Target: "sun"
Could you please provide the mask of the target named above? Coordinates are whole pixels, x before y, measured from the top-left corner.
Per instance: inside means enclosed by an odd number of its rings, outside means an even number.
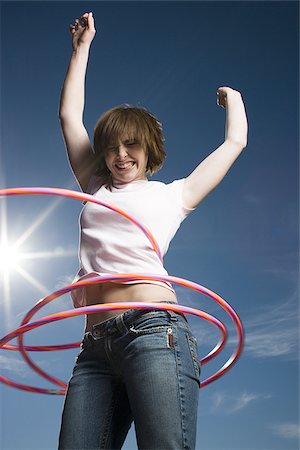
[[[62,198],[54,200],[41,211],[39,215],[21,235],[17,236],[9,236],[9,226],[7,216],[6,198],[4,201],[0,201],[0,300],[3,305],[6,323],[10,321],[12,316],[11,287],[14,285],[19,286],[20,277],[37,290],[44,296],[48,295],[51,289],[45,285],[43,281],[38,280],[35,275],[29,268],[33,270],[31,264],[27,264],[28,259],[36,263],[40,259],[44,259],[48,263],[52,258],[73,257],[77,255],[77,251],[73,248],[69,250],[62,247],[57,247],[53,249],[44,251],[33,251],[34,246],[34,242],[28,240],[37,228],[43,224],[62,202]],[[71,184],[66,187],[72,190],[75,185]]]
[[[17,247],[6,242],[0,244],[0,272],[9,272],[18,268],[18,264],[20,259],[21,259],[21,254]]]

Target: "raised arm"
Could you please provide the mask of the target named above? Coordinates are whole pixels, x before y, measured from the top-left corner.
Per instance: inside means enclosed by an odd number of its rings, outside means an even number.
[[[92,13],[86,13],[81,16],[80,20],[76,19],[74,25],[70,25],[70,30],[72,37],[72,44],[73,50],[61,93],[59,111],[59,118],[71,168],[82,190],[86,191],[90,176],[93,170],[93,166],[95,161],[93,149],[87,132],[83,123],[85,79],[89,53],[91,44],[96,32]]]
[[[228,87],[220,87],[217,92],[218,96],[218,104],[226,109],[226,120],[225,139],[224,143],[203,160],[189,176],[185,180],[183,195],[184,204],[190,208],[196,207],[223,179],[234,162],[247,144],[247,134],[248,130],[246,114],[241,94],[239,92]]]

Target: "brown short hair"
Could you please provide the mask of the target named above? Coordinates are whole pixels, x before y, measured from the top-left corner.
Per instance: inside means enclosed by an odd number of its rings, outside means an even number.
[[[134,139],[140,142],[148,156],[147,172],[151,175],[156,172],[161,168],[166,157],[163,143],[164,139],[162,129],[162,125],[155,116],[143,107],[124,104],[119,106],[112,108],[102,114],[94,127],[94,149],[96,158],[97,166],[95,173],[103,179],[103,184],[109,181],[110,173],[105,162],[105,153],[109,145],[115,145],[119,139]]]

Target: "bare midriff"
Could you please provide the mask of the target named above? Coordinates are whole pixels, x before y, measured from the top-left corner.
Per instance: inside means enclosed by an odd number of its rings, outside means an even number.
[[[162,302],[172,302],[177,303],[177,298],[175,293],[169,289],[159,285],[145,283],[133,284],[123,284],[109,282],[101,285],[89,286],[86,287],[87,306],[106,303],[129,302],[145,302],[149,303]],[[86,331],[90,331],[94,325],[123,313],[128,310],[115,310],[111,311],[102,311],[95,314],[86,315]]]

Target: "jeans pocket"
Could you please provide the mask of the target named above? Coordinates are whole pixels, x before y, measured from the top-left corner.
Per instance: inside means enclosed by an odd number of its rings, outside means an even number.
[[[164,312],[158,311],[160,312],[148,313],[137,319],[134,323],[129,326],[129,331],[135,334],[148,334],[166,331],[170,326],[170,318]]]
[[[196,377],[198,378],[200,384],[200,379],[201,367],[200,360],[198,356],[198,347],[197,340],[191,333],[191,332],[187,332],[186,334],[188,345],[192,359]]]

